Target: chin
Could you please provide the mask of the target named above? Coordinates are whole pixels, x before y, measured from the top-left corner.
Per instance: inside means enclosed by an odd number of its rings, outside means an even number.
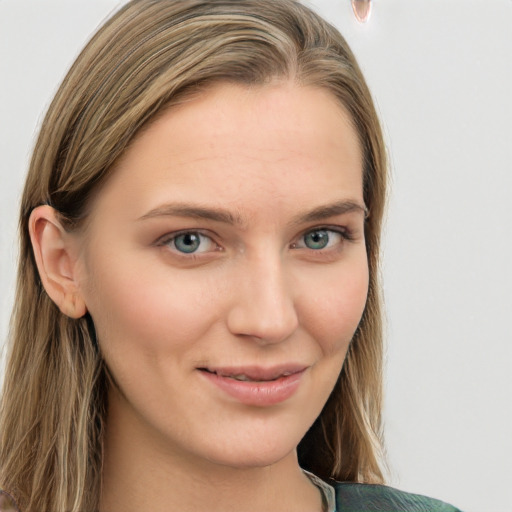
[[[283,450],[278,452],[274,451],[266,451],[256,450],[237,453],[230,457],[225,456],[211,461],[219,465],[240,470],[245,470],[261,468],[272,466],[289,457],[293,457],[296,458],[296,447],[294,447],[288,451]]]
[[[278,433],[269,433],[265,436],[261,435],[254,435],[252,439],[227,439],[230,444],[222,443],[216,444],[216,449],[211,450],[207,458],[212,462],[223,466],[240,469],[262,468],[274,465],[285,459],[290,458],[296,459],[296,449],[301,437],[300,435],[292,436],[286,436],[286,431]]]

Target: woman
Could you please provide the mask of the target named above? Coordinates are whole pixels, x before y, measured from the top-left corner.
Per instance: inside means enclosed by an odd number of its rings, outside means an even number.
[[[48,111],[35,148],[21,206],[21,251],[12,339],[1,408],[0,483],[25,511],[235,510],[240,511],[455,510],[443,503],[376,485],[383,483],[381,436],[381,377],[382,349],[378,275],[379,238],[386,192],[386,163],[381,131],[368,89],[351,52],[338,32],[308,9],[292,0],[208,1],[134,0],[126,5],[99,30],[72,67]]]

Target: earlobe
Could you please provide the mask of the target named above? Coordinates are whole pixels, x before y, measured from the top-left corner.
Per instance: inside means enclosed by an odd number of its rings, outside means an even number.
[[[79,289],[76,278],[76,255],[71,242],[71,237],[64,228],[58,217],[57,213],[51,206],[43,205],[34,209],[31,214],[28,227],[36,263],[42,283],[48,295],[60,309],[62,313],[72,318],[80,318],[88,311]]]

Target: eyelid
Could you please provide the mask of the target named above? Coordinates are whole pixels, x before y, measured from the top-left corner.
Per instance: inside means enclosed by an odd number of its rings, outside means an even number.
[[[208,230],[189,228],[167,233],[161,236],[155,241],[153,245],[161,247],[165,247],[175,256],[190,260],[191,259],[209,255],[216,252],[221,252],[225,249],[216,241],[217,235]],[[352,242],[358,238],[357,232],[346,226],[334,225],[319,225],[304,230],[288,247],[292,249],[304,249],[311,252],[320,253],[326,253],[340,248],[347,242]],[[178,237],[185,234],[196,234],[209,240],[214,245],[213,249],[202,251],[196,251],[189,253],[183,252],[179,250],[174,246],[173,241]],[[342,238],[333,248],[332,246],[319,249],[313,249],[306,246],[303,241],[305,236],[316,231],[325,231],[334,233]]]
[[[300,234],[297,240],[303,240],[305,236],[311,233],[321,231],[325,231],[333,233],[340,236],[342,240],[337,246],[343,245],[344,242],[350,242],[356,239],[352,230],[346,227],[339,226],[325,225],[321,225],[311,228],[309,228]],[[302,246],[298,246],[298,242],[291,243],[291,248],[296,249],[306,249],[315,252],[323,252],[334,249],[333,247],[328,247],[320,249],[313,249],[309,248],[303,244]]]
[[[154,244],[155,246],[166,247],[175,255],[186,258],[198,257],[200,255],[216,252],[222,250],[222,248],[216,241],[211,232],[206,233],[204,230],[198,229],[184,229],[177,231],[168,233],[158,238]],[[209,239],[211,243],[215,246],[213,250],[197,251],[187,253],[180,251],[174,246],[173,241],[180,236],[186,234],[195,234],[200,236],[200,237]]]

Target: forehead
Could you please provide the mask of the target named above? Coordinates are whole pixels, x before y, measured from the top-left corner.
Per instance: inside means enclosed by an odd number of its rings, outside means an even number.
[[[362,160],[360,144],[350,116],[333,94],[323,89],[284,83],[253,87],[223,83],[168,109],[138,135],[117,163],[110,178],[98,194],[98,207],[121,198],[131,202],[132,216],[141,216],[157,204],[170,201],[217,201],[241,209],[255,207],[271,199],[276,204],[291,201],[308,203],[318,194],[326,200],[362,199]]]

